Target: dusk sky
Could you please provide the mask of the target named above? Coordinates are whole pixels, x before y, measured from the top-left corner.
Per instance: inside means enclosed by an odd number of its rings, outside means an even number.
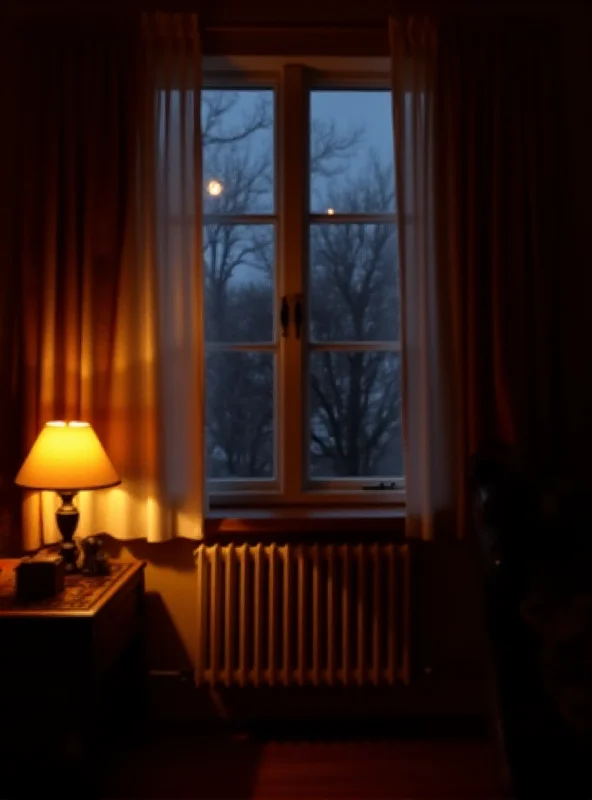
[[[348,160],[346,169],[341,180],[359,175],[371,151],[375,151],[384,163],[393,163],[393,144],[390,91],[318,91],[311,92],[311,122],[318,120],[327,124],[334,120],[339,131],[345,131],[363,126],[364,134],[356,155]],[[313,199],[317,190],[324,195],[328,180],[316,176],[310,189]],[[312,211],[321,212],[326,209],[316,207],[313,200]]]
[[[376,152],[383,161],[393,163],[393,147],[390,91],[348,90],[313,90],[311,94],[310,104],[311,122],[318,121],[324,124],[335,123],[338,133],[363,127],[364,133],[357,151],[343,165],[347,167],[341,179],[358,175],[372,150]],[[271,103],[271,90],[241,90],[234,93],[238,101],[223,119],[223,131],[228,135],[241,130],[262,98]],[[273,135],[271,129],[253,133],[245,142],[254,156],[273,151]],[[264,214],[272,211],[272,200],[270,196],[263,199],[259,197],[257,211]],[[327,180],[317,175],[311,188],[313,195],[317,192],[324,194]],[[219,176],[204,175],[206,182]],[[321,208],[313,208],[314,211],[325,211]]]

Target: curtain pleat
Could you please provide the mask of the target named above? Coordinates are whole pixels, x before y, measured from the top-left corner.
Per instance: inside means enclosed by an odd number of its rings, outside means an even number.
[[[411,18],[403,20],[391,20],[390,29],[397,210],[399,225],[399,258],[402,322],[402,381],[408,536],[432,539],[441,514],[448,512],[452,491],[450,472],[446,467],[449,448],[446,439],[447,434],[445,354],[441,352],[443,323],[436,248],[435,169],[435,101],[437,53],[437,29],[429,18]]]
[[[400,227],[400,265],[402,276],[406,471],[409,535],[430,539],[447,531],[462,537],[469,518],[467,490],[468,460],[481,445],[502,441],[516,446],[522,458],[546,475],[558,464],[558,366],[553,321],[558,246],[556,202],[560,194],[558,161],[560,154],[557,126],[560,71],[559,46],[547,26],[516,21],[408,18],[391,22],[392,77],[398,200],[407,224]]]
[[[18,85],[15,79],[18,66],[17,40],[12,26],[7,23],[0,27],[0,104],[9,122],[0,126],[0,185],[5,199],[0,216],[0,386],[2,390],[0,396],[0,553],[7,555],[18,554],[19,543],[15,531],[19,529],[20,505],[20,491],[14,484],[14,477],[19,466],[21,449],[19,437],[22,421],[22,407],[19,394],[19,371],[18,344],[16,336],[18,319],[17,312],[18,298],[17,237],[18,213],[16,199],[18,193],[19,177],[15,155],[18,151],[17,127],[14,123],[14,118],[18,111]]]
[[[199,128],[200,53],[196,19],[191,16],[71,22],[49,30],[24,24],[20,39],[24,98],[21,117],[21,314],[20,349],[23,366],[24,454],[47,419],[80,418],[91,421],[121,476],[123,484],[114,490],[79,494],[80,536],[105,530],[117,538],[143,538],[157,542],[177,535],[200,538],[203,518],[203,357],[200,238],[196,233],[201,191]],[[23,543],[27,550],[56,539],[53,493],[31,493],[24,502]],[[178,172],[166,179],[173,158]],[[163,116],[162,107],[174,110]]]

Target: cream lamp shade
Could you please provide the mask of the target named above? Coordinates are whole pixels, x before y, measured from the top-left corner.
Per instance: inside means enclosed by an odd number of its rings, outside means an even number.
[[[120,484],[121,480],[91,425],[87,422],[75,421],[50,421],[45,424],[33,445],[15,479],[16,484],[26,488],[40,490],[51,490],[61,493],[74,493],[79,491],[109,488]]]

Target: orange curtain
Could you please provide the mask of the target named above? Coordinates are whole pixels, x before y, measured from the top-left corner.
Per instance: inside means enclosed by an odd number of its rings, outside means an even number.
[[[159,25],[123,18],[23,22],[19,31],[19,62],[20,215],[17,306],[19,392],[23,410],[20,451],[21,460],[44,423],[51,418],[89,419],[123,479],[118,489],[79,495],[80,535],[106,530],[116,537],[160,541],[176,535],[200,537],[203,517],[202,394],[200,243],[193,220],[200,217],[196,189],[201,194],[199,106],[199,42],[195,17]],[[22,545],[29,550],[56,539],[53,493],[29,493],[24,502]],[[183,193],[183,209],[191,199],[193,217],[181,236],[172,241],[169,208]],[[177,180],[162,182],[170,162],[161,158],[164,143],[177,160]]]
[[[458,385],[465,387],[459,398],[467,424],[459,449],[466,452],[493,435],[518,446],[526,457],[545,470],[558,466],[558,411],[556,397],[559,388],[556,343],[557,276],[560,270],[559,215],[561,193],[559,123],[561,111],[559,43],[555,32],[541,25],[520,23],[514,20],[475,31],[474,26],[443,24],[439,50],[439,116],[443,147],[439,149],[439,207],[442,211],[440,234],[449,283]]]
[[[104,413],[109,377],[114,325],[114,310],[122,255],[128,185],[129,129],[125,109],[134,55],[132,27],[123,25],[109,32],[96,21],[77,24],[71,30],[49,18],[31,22],[13,22],[3,38],[3,82],[8,75],[12,90],[9,97],[3,92],[3,107],[10,124],[2,127],[13,135],[8,149],[3,146],[5,212],[2,219],[11,235],[2,237],[3,251],[10,246],[10,252],[4,257],[0,289],[0,365],[3,391],[1,419],[0,499],[3,552],[18,552],[23,544],[17,533],[21,494],[12,484],[23,456],[47,417],[80,417],[84,393],[92,397],[97,428],[104,433]],[[83,349],[96,367],[91,373],[82,374]],[[24,546],[37,546],[39,535],[24,533]]]
[[[107,30],[95,21],[71,28],[41,25],[22,36],[21,135],[21,254],[22,273],[20,317],[22,324],[21,339],[24,365],[25,441],[32,442],[47,418],[79,418],[83,406],[93,408],[93,422],[99,435],[104,437],[110,387],[118,294],[133,190],[134,129],[133,86],[136,43],[132,24]]]
[[[558,262],[558,204],[560,195],[558,119],[560,115],[560,47],[553,32],[540,24],[505,21],[414,18],[391,22],[394,115],[399,207],[409,223],[400,227],[406,365],[404,387],[408,411],[405,422],[409,535],[431,538],[446,529],[463,536],[467,521],[467,461],[483,442],[500,439],[517,446],[523,457],[544,471],[558,465],[558,362],[553,328]]]
[[[20,116],[18,120],[20,159],[20,293],[16,299],[20,323],[21,393],[23,408],[22,448],[25,453],[46,420],[91,417],[100,438],[106,438],[118,294],[132,198],[134,68],[136,56],[136,36],[133,24],[92,21],[69,24],[47,20],[23,25],[20,32]],[[28,550],[40,545],[42,519],[38,493],[26,495],[23,543]]]
[[[0,26],[0,105],[4,114],[4,122],[0,127],[0,187],[5,199],[0,216],[0,456],[0,555],[11,555],[17,552],[18,543],[14,532],[18,527],[18,519],[20,515],[20,495],[13,482],[19,463],[21,451],[19,437],[22,408],[19,397],[18,361],[16,336],[17,318],[16,309],[18,296],[17,245],[17,231],[18,217],[15,199],[18,191],[18,173],[15,155],[18,150],[17,127],[14,123],[18,94],[15,78],[18,60],[15,33],[10,25]]]

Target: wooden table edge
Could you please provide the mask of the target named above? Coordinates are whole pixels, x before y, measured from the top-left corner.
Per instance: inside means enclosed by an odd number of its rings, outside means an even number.
[[[132,564],[131,569],[126,570],[95,603],[90,609],[51,609],[25,608],[0,610],[0,617],[4,618],[15,617],[45,617],[56,618],[65,617],[70,618],[74,617],[87,618],[95,616],[121,588],[123,582],[126,582],[146,567],[146,561],[136,560],[123,561],[115,559],[109,563],[120,564]],[[20,563],[20,559],[0,559],[0,570],[13,570]]]

